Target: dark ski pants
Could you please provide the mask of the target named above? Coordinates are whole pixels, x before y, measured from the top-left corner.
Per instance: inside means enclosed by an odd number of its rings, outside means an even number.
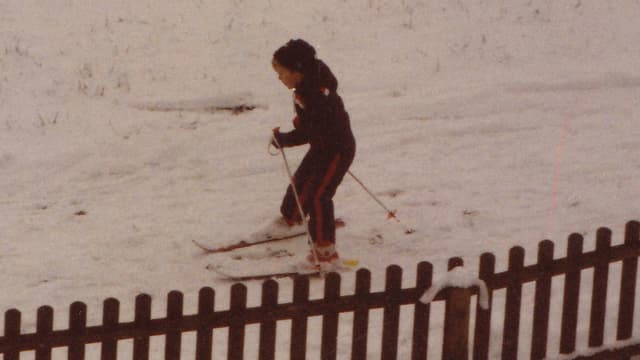
[[[335,244],[335,226],[333,198],[339,185],[342,181],[353,160],[355,152],[351,150],[335,153],[329,155],[311,150],[303,159],[295,173],[293,179],[305,216],[309,216],[308,229],[314,244]],[[281,205],[281,214],[288,220],[292,222],[301,222],[300,214],[291,185],[289,185]]]

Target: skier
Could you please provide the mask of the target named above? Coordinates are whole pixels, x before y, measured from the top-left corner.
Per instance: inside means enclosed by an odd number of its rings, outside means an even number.
[[[337,91],[338,85],[337,80],[327,65],[316,57],[316,51],[309,43],[300,39],[291,40],[274,52],[272,65],[280,80],[288,89],[293,90],[293,101],[296,115],[293,120],[293,130],[286,132],[280,132],[279,127],[273,129],[272,145],[279,149],[281,148],[309,144],[309,149],[295,173],[292,181],[295,186],[305,217],[308,216],[308,231],[313,242],[313,250],[307,257],[307,265],[313,268],[330,269],[335,268],[339,263],[339,256],[335,246],[336,241],[333,197],[344,176],[347,172],[354,158],[356,146],[354,137],[351,130],[349,116]],[[279,234],[298,231],[303,224],[292,187],[290,184],[283,198],[280,210],[282,216],[272,223],[268,232]]]

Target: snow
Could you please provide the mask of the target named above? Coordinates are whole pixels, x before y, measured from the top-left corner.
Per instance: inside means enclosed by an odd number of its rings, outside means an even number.
[[[579,356],[583,356],[585,357],[594,355],[607,350],[613,350],[620,349],[632,346],[638,345],[638,340],[624,340],[622,341],[618,341],[609,346],[605,347],[590,348],[585,350],[579,351],[569,354],[565,354],[547,358],[547,360],[570,360],[575,358]],[[633,358],[633,359],[637,359],[637,356]]]
[[[556,257],[563,256],[567,236],[574,231],[585,235],[585,249],[593,249],[596,227],[607,226],[614,231],[614,243],[620,243],[626,221],[639,218],[640,176],[637,141],[640,134],[639,1],[462,1],[437,2],[360,0],[347,2],[332,0],[301,5],[295,1],[189,0],[180,1],[10,0],[0,3],[0,271],[2,312],[15,307],[23,312],[24,331],[34,330],[36,307],[46,304],[54,306],[56,328],[65,328],[69,304],[79,299],[89,305],[89,321],[99,324],[102,299],[113,297],[122,300],[123,318],[131,317],[134,296],[145,291],[154,297],[154,316],[162,316],[166,292],[176,289],[185,292],[186,313],[194,313],[197,289],[208,285],[217,289],[217,308],[228,306],[228,285],[204,269],[208,264],[238,261],[226,256],[203,256],[191,243],[192,239],[214,246],[238,237],[276,216],[287,181],[281,158],[267,155],[268,134],[274,126],[289,127],[292,114],[290,93],[277,81],[270,64],[272,52],[292,37],[309,40],[336,74],[359,146],[352,170],[415,233],[408,235],[352,180],[347,177],[336,195],[336,213],[349,224],[338,232],[338,249],[345,258],[356,258],[373,273],[374,290],[383,288],[384,268],[394,262],[405,269],[405,285],[414,283],[416,263],[427,260],[434,265],[436,276],[445,272],[448,258],[460,256],[470,270],[476,268],[479,254],[489,251],[496,255],[497,272],[505,268],[508,249],[516,244],[526,249],[527,263],[534,262],[537,242],[548,237],[557,243]],[[276,261],[293,263],[307,251],[303,240],[285,244],[296,256]],[[248,283],[250,305],[259,303],[259,282]],[[293,165],[303,156],[305,148],[286,150]],[[235,114],[218,108],[248,105],[256,109]],[[345,274],[343,293],[353,291],[353,275]],[[283,279],[281,300],[291,296],[289,283]],[[253,267],[272,266],[267,260],[246,261]],[[338,350],[347,355],[348,337],[343,336]],[[581,325],[579,346],[585,346],[586,327]],[[606,343],[614,344],[614,330],[607,328]],[[311,296],[321,296],[321,286],[314,282]],[[500,293],[494,295],[493,309],[500,308]],[[370,356],[379,352],[379,344],[371,343]],[[318,337],[312,336],[310,350],[317,349]],[[348,319],[341,319],[341,331],[348,331]],[[523,319],[521,332],[530,332],[530,325]],[[382,326],[373,316],[372,332]],[[529,353],[525,342],[520,347],[524,358]],[[491,354],[499,358],[499,343]],[[279,352],[288,349],[280,339]],[[558,347],[550,343],[550,357]]]
[[[423,303],[427,304],[432,302],[441,290],[452,287],[457,288],[464,288],[477,287],[479,294],[479,304],[483,309],[488,310],[489,308],[489,298],[488,289],[485,282],[477,277],[477,273],[471,272],[463,267],[456,267],[443,275],[441,278],[437,279],[427,291],[418,299]]]

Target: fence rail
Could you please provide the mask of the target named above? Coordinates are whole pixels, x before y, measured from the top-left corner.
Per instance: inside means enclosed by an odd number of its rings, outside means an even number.
[[[180,359],[183,332],[196,332],[195,358],[205,360],[213,359],[213,329],[228,328],[227,359],[244,359],[246,325],[259,324],[259,359],[275,359],[277,324],[279,320],[291,320],[290,359],[305,359],[307,352],[308,319],[314,316],[322,316],[320,356],[324,359],[337,359],[337,342],[340,313],[353,313],[353,319],[350,357],[357,360],[366,359],[370,340],[368,331],[370,310],[382,309],[383,323],[380,358],[384,360],[398,359],[399,349],[400,307],[404,305],[413,306],[413,321],[411,333],[411,359],[427,359],[429,346],[442,346],[442,359],[489,358],[493,312],[476,305],[475,319],[471,319],[471,297],[477,294],[477,288],[447,288],[437,295],[433,301],[445,301],[443,343],[439,345],[429,344],[431,305],[421,303],[418,298],[433,285],[433,268],[429,262],[418,263],[415,287],[402,288],[402,269],[394,265],[387,267],[384,291],[371,292],[371,273],[365,269],[357,270],[354,294],[340,295],[341,277],[337,274],[328,274],[324,280],[324,298],[309,299],[310,278],[300,276],[293,280],[293,300],[288,303],[278,303],[279,283],[272,280],[263,282],[260,306],[247,307],[247,287],[242,284],[232,285],[229,310],[215,310],[215,291],[207,286],[199,291],[197,314],[185,315],[183,309],[183,294],[177,291],[168,293],[166,317],[155,319],[151,317],[151,296],[143,294],[136,297],[134,321],[120,322],[120,302],[112,297],[104,301],[102,325],[87,326],[87,306],[80,302],[71,304],[68,329],[53,330],[53,308],[44,305],[38,309],[35,333],[21,334],[21,313],[14,309],[5,312],[4,335],[0,339],[0,352],[6,360],[19,359],[22,351],[35,351],[35,360],[51,359],[53,348],[68,347],[68,359],[85,359],[87,344],[101,343],[101,360],[117,359],[118,340],[133,339],[133,359],[148,359],[150,355],[150,337],[161,335],[165,337],[165,359]],[[535,294],[533,299],[530,359],[544,359],[548,353],[552,284],[552,278],[564,275],[562,317],[560,322],[559,353],[570,354],[576,351],[578,308],[581,295],[581,274],[583,269],[593,269],[588,344],[592,349],[603,346],[606,315],[610,263],[622,262],[617,313],[616,340],[632,340],[638,261],[640,254],[640,222],[632,221],[626,225],[624,243],[612,246],[610,229],[600,228],[596,236],[596,248],[589,252],[583,252],[583,236],[573,233],[568,239],[566,258],[554,259],[554,245],[549,239],[539,243],[537,263],[524,266],[524,248],[515,247],[510,250],[507,271],[495,273],[495,255],[487,253],[480,257],[478,277],[486,284],[491,305],[493,293],[498,290],[506,290],[502,336],[501,359],[517,359],[519,353],[523,284],[535,282]],[[575,355],[581,359],[628,359],[640,353],[640,346],[634,344],[618,349],[608,349],[585,356]],[[449,262],[449,270],[464,264],[460,258],[452,258]],[[469,345],[473,333],[473,348]]]

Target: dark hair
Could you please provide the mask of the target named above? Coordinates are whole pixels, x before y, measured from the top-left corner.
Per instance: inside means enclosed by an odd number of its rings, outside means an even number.
[[[273,58],[281,65],[290,70],[297,71],[306,74],[312,69],[312,65],[315,64],[316,56],[316,50],[308,43],[301,39],[292,39],[275,51]]]

